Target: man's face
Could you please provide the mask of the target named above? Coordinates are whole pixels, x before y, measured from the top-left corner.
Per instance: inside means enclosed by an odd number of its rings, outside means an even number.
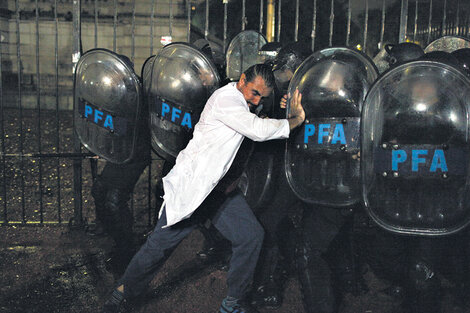
[[[245,74],[242,74],[239,82],[237,86],[238,90],[242,93],[250,108],[258,106],[262,98],[268,97],[272,93],[272,88],[267,87],[262,77],[257,75],[251,82],[247,82],[246,79]]]

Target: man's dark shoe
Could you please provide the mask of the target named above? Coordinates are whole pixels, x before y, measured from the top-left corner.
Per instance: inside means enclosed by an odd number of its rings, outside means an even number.
[[[223,301],[219,310],[218,313],[260,313],[257,310],[245,302],[240,300],[229,297],[228,297],[223,300]]]
[[[115,289],[109,298],[105,303],[101,312],[102,313],[119,313],[120,311],[121,304],[123,303],[124,299],[124,294],[119,291]]]

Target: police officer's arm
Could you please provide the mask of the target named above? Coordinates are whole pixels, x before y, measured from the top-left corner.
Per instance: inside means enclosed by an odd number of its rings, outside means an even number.
[[[302,96],[299,91],[297,88],[290,102],[289,115],[288,119],[290,130],[291,130],[297,127],[303,123],[305,119],[305,112],[301,104]]]

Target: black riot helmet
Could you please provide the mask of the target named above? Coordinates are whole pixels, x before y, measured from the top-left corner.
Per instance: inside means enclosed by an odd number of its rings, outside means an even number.
[[[294,71],[296,70],[298,66],[302,63],[304,59],[310,55],[312,51],[305,43],[299,42],[294,42],[288,44],[280,49],[274,61],[273,67],[273,71],[277,70],[285,66]]]
[[[390,66],[393,67],[403,63],[419,59],[420,57],[424,55],[424,50],[418,45],[413,43],[405,42],[406,43],[393,44],[389,44],[385,45],[385,49],[388,55],[386,58]]]
[[[470,76],[470,48],[464,48],[453,51],[451,54],[459,61],[459,64],[467,74],[468,75]]]
[[[291,79],[295,71],[300,65],[312,52],[310,48],[304,43],[300,42],[295,42],[288,44],[280,49],[279,52],[273,62],[273,72],[276,79],[276,83],[277,87],[281,90],[286,90]]]
[[[207,40],[203,39],[198,39],[192,44],[208,57],[212,59],[213,61],[213,52],[210,44]]]
[[[264,45],[261,48],[258,52],[259,63],[265,63],[273,65],[273,63],[281,48],[282,48],[282,44],[279,42],[269,42]]]
[[[212,42],[212,43],[205,39],[202,38],[195,41],[192,45],[200,51],[208,58],[213,62],[222,81],[226,80],[225,79],[225,56],[216,44]]]
[[[459,69],[461,69],[461,67],[459,61],[455,56],[448,52],[442,51],[432,51],[424,54],[420,59],[420,60],[424,60],[433,61],[444,63]]]

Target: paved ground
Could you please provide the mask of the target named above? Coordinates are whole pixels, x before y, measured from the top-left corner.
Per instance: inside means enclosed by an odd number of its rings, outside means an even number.
[[[0,227],[0,262],[1,266],[0,285],[0,313],[34,313],[64,312],[77,313],[98,312],[115,280],[109,265],[113,241],[105,236],[91,236],[82,230],[71,230],[65,227],[10,227]],[[201,232],[195,231],[179,246],[152,282],[148,294],[128,305],[126,312],[178,313],[189,312],[215,312],[226,291],[225,282],[226,273],[223,268],[223,262],[205,263],[196,254],[203,246],[203,238]],[[342,304],[341,313],[397,313],[402,312],[396,300],[386,292],[390,286],[385,282],[378,280],[370,271],[366,271],[363,279],[369,291],[359,296],[346,295]],[[272,312],[281,313],[303,313],[300,288],[295,275],[291,275],[286,284],[283,306],[276,311],[263,309],[262,313]],[[457,310],[447,305],[445,313],[466,312],[465,310]]]
[[[0,293],[2,297],[0,312],[18,313],[31,312],[45,313],[50,312],[97,312],[116,279],[111,272],[107,263],[113,243],[109,238],[91,236],[80,230],[71,230],[61,227],[0,227],[0,259],[2,266],[2,274],[0,280]],[[195,253],[202,248],[203,240],[201,233],[195,231],[180,245],[153,281],[147,295],[130,304],[127,308],[129,312],[215,312],[226,291],[225,282],[226,273],[223,269],[223,263],[208,264],[201,261]],[[346,300],[342,312],[383,312],[384,302],[389,306],[391,299],[374,291],[364,298],[354,298]],[[284,305],[274,312],[278,313],[303,312],[299,285],[296,277],[290,277],[286,284]]]
[[[65,228],[53,227],[0,227],[0,261],[2,274],[0,280],[0,312],[18,313],[31,312],[45,313],[50,312],[97,312],[114,283],[114,278],[107,263],[113,243],[109,238],[91,236],[82,231],[72,231]],[[202,246],[202,235],[195,230],[177,249],[153,281],[148,295],[128,305],[128,312],[212,312],[216,310],[226,291],[225,282],[226,273],[222,263],[206,264],[201,262],[196,253]],[[289,297],[277,312],[302,312],[300,297],[296,281],[292,279],[288,283],[288,288],[293,290],[294,297]]]

